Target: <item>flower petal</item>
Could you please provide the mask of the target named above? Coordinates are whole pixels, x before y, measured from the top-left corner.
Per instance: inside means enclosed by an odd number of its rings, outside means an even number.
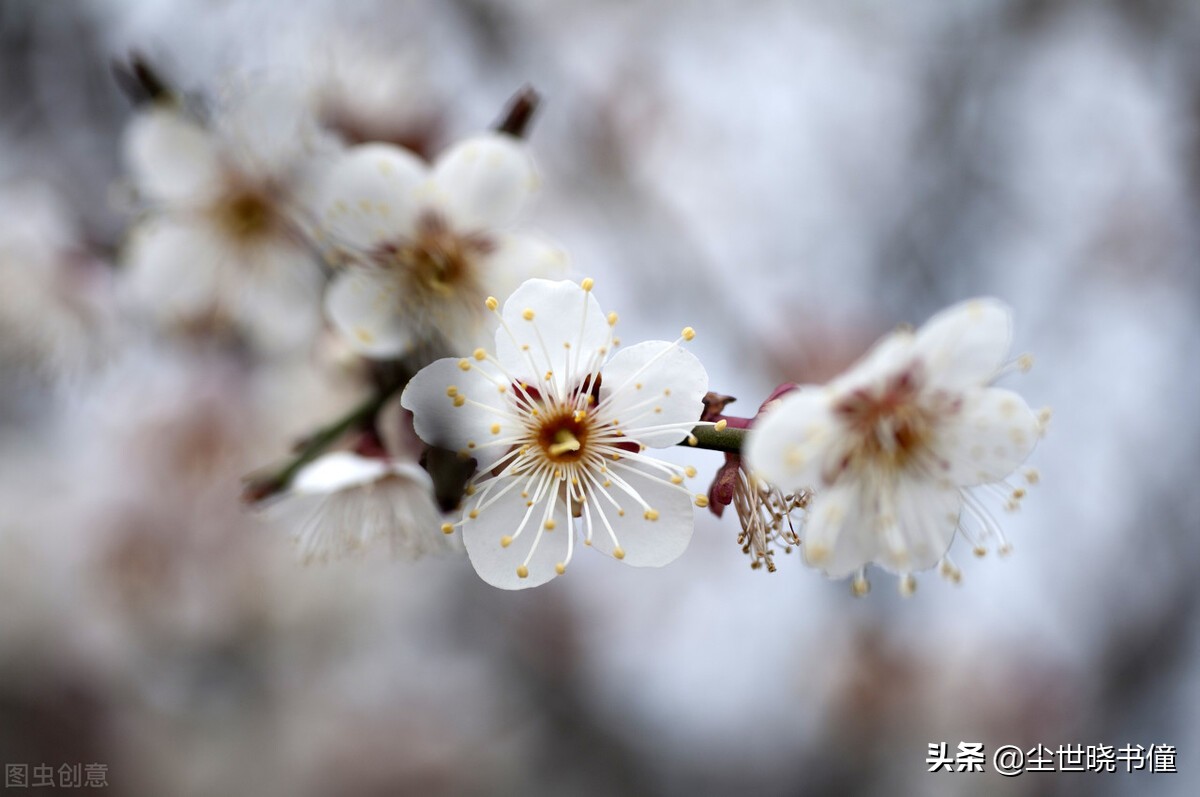
[[[511,222],[537,186],[537,179],[532,160],[523,145],[512,137],[500,134],[487,134],[464,140],[440,156],[433,169],[434,197],[446,214],[453,228],[464,231],[473,231],[504,226]]]
[[[389,273],[363,268],[352,267],[334,278],[325,295],[325,313],[347,342],[359,352],[372,357],[392,357],[404,354],[413,344],[412,332],[400,310],[395,281]]]
[[[1030,455],[1039,437],[1038,420],[1023,398],[1014,392],[1003,388],[986,388],[964,392],[960,413],[941,426],[935,445],[939,473],[947,482],[963,486],[975,485],[1004,480]]]
[[[563,396],[582,382],[584,376],[599,365],[611,343],[611,329],[598,303],[591,293],[573,282],[534,279],[524,282],[505,302],[502,312],[504,324],[496,333],[497,360],[512,374],[531,381],[547,381]],[[552,374],[551,379],[545,380],[546,371]]]
[[[861,388],[875,385],[907,367],[914,355],[914,334],[907,329],[898,329],[884,336],[875,343],[872,348],[844,373],[830,382],[827,388],[838,393],[845,393]]]
[[[386,144],[368,144],[352,148],[336,161],[318,181],[316,211],[323,232],[333,243],[368,251],[380,243],[408,238],[413,234],[420,203],[417,198],[418,190],[427,179],[427,168],[417,157],[406,150]]]
[[[606,417],[615,417],[631,439],[650,447],[665,447],[680,442],[691,430],[686,428],[653,432],[638,432],[640,427],[698,422],[703,410],[703,398],[708,388],[708,376],[702,364],[693,354],[674,343],[663,341],[646,341],[621,350],[604,366],[598,407],[603,409]]]
[[[127,166],[139,190],[152,200],[200,203],[214,196],[219,189],[222,170],[221,154],[212,134],[178,112],[157,107],[134,117],[124,139],[124,154]]]
[[[828,469],[827,462],[842,434],[841,427],[831,412],[828,389],[808,386],[787,394],[756,419],[745,441],[743,455],[751,472],[787,490],[822,487]]]
[[[292,485],[292,491],[303,494],[326,494],[373,482],[392,472],[392,468],[386,460],[375,458],[367,458],[348,452],[340,451],[323,455],[302,469],[296,476]]]
[[[131,237],[125,256],[126,284],[137,304],[150,310],[161,318],[182,317],[186,318],[211,311],[218,299],[219,275],[231,260],[231,254],[216,229],[200,220],[160,217],[138,227]]]
[[[309,112],[305,97],[295,87],[275,80],[238,86],[225,101],[214,119],[214,126],[221,139],[226,142],[242,173],[266,179],[283,177],[301,163],[312,148],[317,136],[317,128]]]
[[[522,488],[517,482],[524,482],[526,478],[519,476],[501,476],[488,493],[481,489],[467,499],[462,530],[464,543],[472,564],[481,578],[495,587],[512,590],[534,587],[545,583],[557,575],[555,565],[566,560],[568,535],[562,503],[556,509],[557,521],[553,532],[544,528],[545,499],[529,508],[519,494]],[[488,506],[478,509],[484,498],[494,496],[507,488],[508,492]],[[516,537],[509,546],[502,546],[501,538]],[[523,565],[528,569],[524,578],[518,575],[518,567]],[[536,543],[536,549],[526,565],[526,560]],[[478,510],[478,516],[471,519],[471,511]]]
[[[948,551],[958,527],[963,495],[957,488],[940,485],[923,478],[901,477],[891,497],[891,512],[881,517],[879,552],[876,561],[891,572],[901,574],[927,569],[934,566]]]
[[[873,561],[879,546],[879,538],[873,529],[874,523],[873,498],[865,494],[861,482],[845,478],[839,483],[818,492],[808,509],[803,529],[801,550],[806,563],[823,571],[832,578],[842,578]]]
[[[932,384],[951,389],[985,385],[995,377],[1008,356],[1011,340],[1012,318],[1011,309],[1001,301],[991,298],[979,298],[957,304],[938,313],[923,325],[917,334],[914,350],[925,364]]]
[[[320,293],[322,274],[309,250],[301,243],[284,238],[259,245],[252,253],[253,267],[246,269],[234,307],[234,314],[240,326],[249,333],[260,350],[280,352],[294,351],[311,343],[320,327]]]
[[[446,358],[434,362],[419,371],[407,385],[401,396],[401,405],[414,414],[414,428],[419,437],[428,444],[468,453],[485,445],[488,441],[509,436],[516,432],[520,419],[508,410],[503,390],[509,389],[503,380],[490,375],[474,361]],[[499,457],[504,451],[489,449]]]
[[[621,516],[604,497],[595,495],[589,498],[589,511],[593,513],[593,548],[611,556],[614,550],[614,542],[604,524],[594,513],[602,511],[624,552],[623,563],[639,567],[659,567],[671,563],[686,550],[694,529],[693,496],[683,488],[663,483],[663,474],[627,459],[627,467],[613,467],[614,472],[642,497],[656,513],[656,520],[648,520],[642,506],[616,486],[608,488],[610,494],[625,511]]]

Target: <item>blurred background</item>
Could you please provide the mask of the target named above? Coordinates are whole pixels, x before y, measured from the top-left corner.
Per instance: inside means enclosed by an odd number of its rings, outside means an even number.
[[[1200,6],[1190,0],[1089,0],[654,2],[178,2],[4,0],[0,8],[0,687],[0,761],[10,764],[106,763],[110,793],[134,795],[651,794],[1195,795],[1200,745],[1200,360]],[[854,360],[880,334],[970,295],[998,295],[1016,308],[1015,353],[1034,352],[1035,369],[1003,382],[1056,415],[1032,461],[1043,476],[1018,514],[1000,516],[1015,552],[976,561],[960,542],[961,586],[927,575],[909,600],[880,572],[864,600],[780,552],[776,574],[749,568],[733,520],[701,515],[688,553],[666,569],[646,572],[583,556],[569,578],[517,595],[483,585],[464,557],[392,563],[383,555],[318,567],[297,565],[285,522],[240,505],[240,478],[355,402],[354,379],[307,356],[265,360],[216,344],[168,342],[122,313],[121,249],[132,214],[119,151],[133,109],[109,69],[135,51],[185,92],[214,93],[230,78],[267,76],[294,84],[343,138],[403,141],[431,152],[493,123],[517,88],[529,82],[546,98],[529,137],[544,180],[534,224],[570,251],[576,276],[594,275],[602,306],[620,311],[626,340],[669,338],[691,323],[714,389],[741,398],[729,411],[749,415],[777,382],[824,380]],[[929,743],[986,745],[1167,744],[1177,748],[1179,774],[994,774],[927,774]],[[676,452],[710,474],[718,454]]]

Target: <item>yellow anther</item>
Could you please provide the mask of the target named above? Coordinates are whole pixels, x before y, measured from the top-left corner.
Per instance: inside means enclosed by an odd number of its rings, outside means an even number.
[[[534,311],[529,308],[525,308],[522,313],[522,317],[527,321],[531,321],[534,319],[535,315]]]
[[[615,326],[618,321],[618,315],[615,311],[611,312],[607,316],[607,321],[610,326]]]
[[[483,361],[486,357],[486,351],[482,348],[476,348],[473,353],[473,358],[477,361]]]
[[[560,562],[555,564],[555,570],[558,575],[564,575],[566,567],[565,563]]]
[[[697,471],[695,467],[689,465],[684,468],[687,477],[692,478],[697,475]]]
[[[461,370],[465,371],[469,371],[471,367],[470,362],[464,358],[459,360],[458,366]]]
[[[490,428],[491,433],[494,435],[498,435],[501,430],[501,425],[498,423],[494,423]]]
[[[862,597],[869,593],[870,589],[870,582],[861,574],[857,574],[853,580],[852,585],[853,594],[857,597]]]
[[[714,426],[714,430],[718,432],[724,431],[728,424],[725,419],[720,419]]]
[[[594,286],[594,279],[589,277],[582,280],[581,286],[584,291],[591,291]]]
[[[521,565],[516,568],[516,573],[518,577],[523,579],[528,577],[529,572],[527,567],[525,565]]]
[[[445,534],[449,534],[453,533],[454,528],[452,524],[448,523],[442,523],[441,526],[441,531]]]
[[[479,514],[480,514],[478,509],[472,509],[468,514],[469,518],[474,519],[478,518]]]
[[[687,438],[687,444],[694,447],[694,446],[698,445],[698,438],[694,435],[689,434]]]
[[[949,581],[956,584],[961,583],[962,577],[961,571],[949,561],[943,560],[939,569],[942,576]]]
[[[694,339],[696,333],[694,329],[690,326],[684,328],[681,333],[681,337],[686,341],[690,341]]]
[[[488,309],[494,311],[498,308],[498,301],[494,296],[489,296],[486,300],[485,304]]]
[[[507,535],[503,535],[500,540],[500,544],[502,548],[506,548],[510,546],[513,540],[511,536]]]
[[[585,410],[576,410],[573,416],[575,422],[580,423],[586,418],[587,414]]]
[[[901,579],[899,583],[899,592],[904,597],[910,597],[916,592],[917,586],[916,579],[910,574],[905,574]]]
[[[545,529],[549,531],[554,530],[556,526],[556,521],[552,518],[546,520],[544,524]]]
[[[452,385],[447,387],[446,392],[446,396],[453,398],[458,395],[458,388]]]
[[[622,560],[625,558],[625,552],[622,547],[616,546],[613,551],[613,555],[615,559]]]
[[[647,508],[644,513],[644,519],[651,521],[656,521],[659,517],[658,511],[651,508]]]
[[[564,429],[559,429],[554,436],[555,441],[547,450],[551,456],[558,456],[568,452],[580,451],[581,445],[579,441],[570,430]]]
[[[682,484],[683,480],[683,477],[677,474],[673,474],[670,478],[671,483],[677,485]]]
[[[465,405],[466,401],[465,397],[461,395],[458,395],[453,398],[453,405],[456,407],[461,407]]]
[[[709,500],[705,495],[697,494],[694,500],[695,506],[702,508],[706,508],[709,504]]]

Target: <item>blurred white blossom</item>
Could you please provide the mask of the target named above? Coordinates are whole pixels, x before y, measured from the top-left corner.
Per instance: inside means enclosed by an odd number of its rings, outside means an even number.
[[[147,214],[131,236],[126,257],[128,285],[136,303],[164,325],[236,332],[262,351],[287,352],[308,343],[320,324],[318,302],[324,274],[310,242],[302,200],[328,143],[304,114],[302,103],[287,90],[268,84],[232,95],[204,121],[186,107],[158,103],[142,111],[132,121],[125,137],[125,154],[130,175]]]
[[[60,198],[44,185],[20,182],[0,188],[0,368],[51,377],[67,374],[88,362],[112,342],[116,327],[109,267],[86,250]]]
[[[957,571],[945,556],[958,528],[982,550],[991,537],[1006,545],[998,525],[977,498],[962,488],[1003,482],[1030,454],[1041,432],[1041,423],[1022,397],[1009,390],[988,386],[1002,371],[1010,347],[1011,313],[1008,307],[993,299],[976,299],[952,307],[935,316],[917,333],[900,329],[881,340],[856,366],[824,387],[803,387],[778,400],[752,428],[745,449],[750,469],[778,486],[815,489],[802,533],[804,560],[835,578],[857,572],[856,589],[865,590],[864,567],[872,562],[904,577],[902,588],[911,588],[910,574],[942,561],[945,574],[956,578]],[[1008,500],[1019,500],[1025,488],[1009,486]],[[961,517],[965,505],[968,524]]]
[[[502,232],[516,217],[537,185],[533,163],[523,144],[510,136],[489,134],[465,140],[444,153],[430,169],[409,151],[386,144],[368,144],[353,148],[329,171],[320,192],[320,220],[336,257],[350,260],[346,269],[334,279],[326,295],[326,310],[332,322],[360,352],[373,357],[396,357],[424,344],[459,352],[480,344],[491,326],[483,301],[489,295],[506,296],[526,278],[551,275],[565,268],[565,253],[535,237]]]
[[[337,558],[366,548],[378,540],[386,540],[392,555],[397,558],[412,560],[427,554],[455,550],[456,540],[440,531],[441,516],[433,502],[433,485],[427,473],[418,464],[389,456],[366,456],[346,451],[324,454],[297,474],[286,501],[303,511],[306,517],[296,525],[295,538],[304,562],[320,561]]]

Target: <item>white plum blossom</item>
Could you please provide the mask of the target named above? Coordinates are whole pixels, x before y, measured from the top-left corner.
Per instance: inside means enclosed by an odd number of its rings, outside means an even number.
[[[61,198],[43,183],[13,183],[0,187],[0,384],[6,387],[10,377],[18,373],[33,374],[50,379],[69,375],[98,359],[115,342],[116,320],[112,303],[111,268],[86,251]]]
[[[460,549],[456,541],[441,532],[441,516],[432,499],[432,483],[427,473],[416,463],[392,457],[363,456],[346,450],[323,455],[297,473],[287,500],[291,510],[305,513],[306,517],[297,527],[295,539],[304,562],[334,559],[362,550],[379,540],[386,540],[394,557],[413,560],[425,555]]]
[[[1031,453],[1044,423],[1016,392],[989,386],[1005,367],[1010,344],[1012,312],[1001,301],[987,298],[968,301],[942,311],[916,332],[900,329],[881,340],[856,366],[824,387],[806,386],[788,394],[768,408],[752,428],[744,446],[747,463],[756,474],[782,487],[815,490],[801,534],[805,562],[836,578],[856,573],[855,590],[861,593],[868,588],[863,569],[872,562],[902,576],[901,590],[913,589],[912,573],[942,563],[942,573],[957,581],[959,571],[945,556],[957,530],[962,530],[980,554],[993,538],[1004,552],[1008,546],[998,525],[981,501],[966,488],[987,485],[994,491],[1005,484],[1007,501],[1014,505],[1025,492],[1004,482]]]
[[[502,308],[494,355],[478,348],[470,358],[438,360],[419,372],[405,389],[400,402],[413,413],[416,432],[425,441],[476,459],[479,470],[468,486],[460,525],[468,554],[480,577],[495,586],[511,590],[539,585],[565,572],[580,542],[633,566],[663,566],[676,559],[687,547],[693,528],[693,494],[683,485],[696,469],[660,461],[644,451],[680,443],[699,422],[708,381],[704,367],[679,344],[695,335],[689,327],[676,342],[648,341],[614,352],[616,314],[605,315],[593,295],[591,279],[579,284],[533,279],[516,290]],[[498,302],[489,297],[486,305],[495,312]]]
[[[306,231],[302,200],[311,187],[314,163],[327,146],[295,98],[269,85],[233,98],[204,122],[182,106],[157,103],[136,115],[125,137],[125,156],[134,187],[147,212],[132,234],[126,253],[127,283],[135,302],[164,325],[235,332],[263,351],[284,352],[306,344],[320,326],[319,300],[325,274]]]
[[[326,293],[326,313],[334,325],[361,353],[373,357],[396,357],[423,346],[442,353],[468,350],[482,342],[492,327],[483,303],[489,295],[506,296],[528,277],[557,275],[566,265],[564,252],[537,238],[505,232],[537,185],[533,163],[521,141],[503,134],[486,134],[465,140],[448,150],[430,167],[412,153],[389,144],[375,143],[352,147],[329,171],[319,192],[319,219],[333,259],[347,262]]]

